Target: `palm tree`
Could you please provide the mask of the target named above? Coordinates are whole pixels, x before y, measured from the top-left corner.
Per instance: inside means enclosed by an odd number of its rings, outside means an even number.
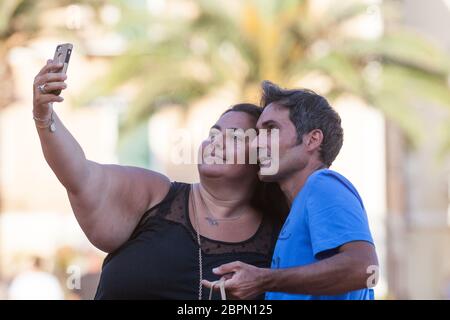
[[[232,83],[240,89],[241,99],[254,99],[258,96],[260,82],[267,78],[286,87],[292,86],[302,77],[314,71],[330,79],[331,85],[326,95],[332,100],[346,93],[360,97],[370,105],[379,109],[402,129],[409,141],[414,144],[420,137],[420,120],[409,107],[412,99],[425,98],[450,107],[450,92],[447,81],[450,70],[449,58],[425,39],[398,27],[389,27],[381,37],[367,39],[355,37],[345,31],[353,20],[363,15],[371,14],[372,7],[350,1],[332,1],[330,6],[320,12],[313,11],[312,1],[304,0],[260,1],[181,1],[191,9],[184,16],[174,15],[155,15],[141,7],[131,5],[123,1],[116,1],[123,11],[123,18],[116,30],[128,39],[127,52],[115,59],[107,75],[86,93],[84,103],[96,96],[110,93],[125,83],[134,83],[138,89],[122,127],[125,131],[148,117],[155,108],[170,102],[186,105],[225,83]],[[169,3],[181,2],[173,0]]]

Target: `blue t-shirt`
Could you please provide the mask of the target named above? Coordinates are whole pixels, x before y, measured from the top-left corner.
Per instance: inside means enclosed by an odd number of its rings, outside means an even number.
[[[315,171],[309,178],[294,200],[289,214],[279,235],[274,252],[271,269],[286,268],[312,264],[319,261],[318,254],[337,248],[349,242],[356,241],[365,241],[373,243],[366,213],[361,199],[356,189],[346,178],[334,171],[327,169]],[[278,292],[266,292],[266,300],[295,300],[332,299],[361,300],[374,299],[373,289],[362,289],[333,296],[317,296],[301,294],[293,294]]]

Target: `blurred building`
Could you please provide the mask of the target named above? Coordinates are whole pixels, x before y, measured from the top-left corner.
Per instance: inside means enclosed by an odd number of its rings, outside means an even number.
[[[418,148],[412,150],[406,146],[402,137],[395,128],[389,126],[387,132],[387,163],[388,181],[387,185],[388,205],[388,215],[386,221],[388,240],[388,266],[387,271],[390,292],[393,297],[405,299],[437,299],[450,298],[445,293],[448,288],[450,280],[450,208],[449,204],[450,192],[450,164],[447,157],[440,160],[438,156],[441,143],[439,128],[435,125],[445,114],[442,108],[426,101],[417,101],[414,107],[421,117],[427,135]],[[430,39],[450,53],[450,1],[430,1],[398,0],[402,22]]]

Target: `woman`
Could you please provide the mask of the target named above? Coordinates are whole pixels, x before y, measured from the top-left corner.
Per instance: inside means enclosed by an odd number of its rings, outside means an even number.
[[[54,90],[66,90],[66,75],[57,72],[62,66],[49,61],[34,79],[34,107],[33,112],[45,159],[67,191],[70,202],[78,222],[91,243],[101,250],[109,253],[104,262],[96,299],[207,299],[207,293],[202,290],[201,279],[218,280],[217,276],[212,273],[212,269],[222,264],[238,260],[261,267],[269,267],[274,243],[287,208],[284,197],[276,185],[262,184],[257,178],[258,166],[247,164],[209,164],[205,160],[198,166],[200,182],[193,185],[170,181],[167,177],[159,173],[141,168],[127,166],[99,164],[86,159],[81,147],[59,119],[52,107],[52,103],[64,101],[61,97],[48,93]],[[233,128],[247,129],[254,128],[261,109],[253,105],[241,104],[226,111],[211,129],[210,136],[202,144],[202,149],[214,144],[218,134],[224,135],[226,129]],[[243,149],[234,151],[248,153],[248,140]],[[222,151],[226,152],[226,144]],[[210,157],[218,157],[213,153]]]

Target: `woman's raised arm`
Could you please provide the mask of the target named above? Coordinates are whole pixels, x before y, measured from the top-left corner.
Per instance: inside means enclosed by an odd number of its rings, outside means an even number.
[[[66,75],[57,71],[62,67],[49,60],[35,78],[33,89],[33,113],[36,125],[45,159],[61,183],[66,188],[70,202],[77,220],[87,237],[95,246],[104,251],[109,252],[113,251],[128,239],[142,215],[146,210],[161,201],[169,190],[170,182],[166,176],[150,170],[135,167],[96,163],[87,159],[80,145],[65,127],[53,109],[52,104],[62,102],[63,98],[49,92],[59,89],[64,90],[68,87],[65,82]]]

